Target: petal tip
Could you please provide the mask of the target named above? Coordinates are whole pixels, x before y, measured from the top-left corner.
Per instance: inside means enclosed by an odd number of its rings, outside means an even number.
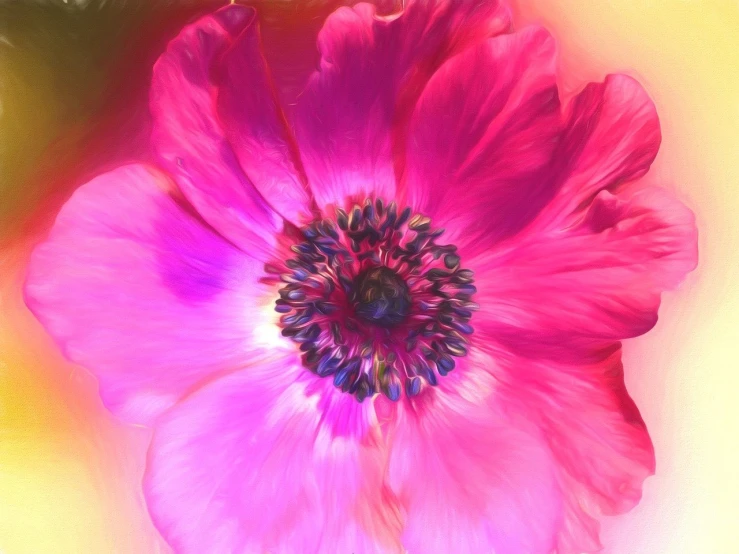
[[[220,9],[214,13],[214,17],[223,28],[233,37],[238,35],[254,22],[256,15],[256,9],[250,6],[233,3]]]

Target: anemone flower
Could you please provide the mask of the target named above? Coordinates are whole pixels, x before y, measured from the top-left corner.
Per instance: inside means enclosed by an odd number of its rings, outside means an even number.
[[[675,287],[697,262],[694,215],[667,192],[641,181],[658,151],[661,132],[653,103],[634,79],[614,74],[559,102],[555,41],[543,27],[512,29],[508,8],[499,2],[413,1],[396,14],[381,16],[369,3],[340,8],[327,18],[317,39],[321,60],[294,105],[282,106],[261,48],[256,12],[230,4],[183,29],[154,66],[151,96],[153,163],[135,162],[102,174],[75,191],[31,261],[26,286],[26,302],[70,359],[95,373],[105,405],[122,419],[154,428],[143,486],[148,507],[158,529],[178,554],[241,553],[579,554],[599,549],[597,517],[627,511],[639,501],[643,480],[655,471],[654,449],[639,413],[624,387],[620,340],[645,333],[656,323],[661,291]]]

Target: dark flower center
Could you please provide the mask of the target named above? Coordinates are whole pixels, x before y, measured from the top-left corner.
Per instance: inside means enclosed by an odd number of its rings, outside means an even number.
[[[424,386],[436,386],[439,377],[455,369],[455,358],[465,356],[468,350],[468,336],[474,331],[469,322],[477,305],[471,301],[475,291],[472,271],[461,268],[456,246],[436,243],[444,229],[432,229],[430,219],[418,214],[412,216],[409,207],[399,213],[394,202],[386,206],[380,199],[355,206],[348,212],[338,208],[335,219],[317,220],[303,228],[291,250],[294,255],[286,261],[268,265],[266,270],[278,274],[283,284],[275,308],[281,315],[282,334],[299,345],[304,366],[319,377],[332,377],[335,386],[353,395],[360,401],[379,392],[396,401],[404,391],[409,396],[416,396]]]
[[[394,327],[403,322],[410,311],[411,305],[410,291],[406,283],[395,271],[384,266],[370,267],[360,274],[354,281],[353,296],[356,314],[364,320],[382,327]]]

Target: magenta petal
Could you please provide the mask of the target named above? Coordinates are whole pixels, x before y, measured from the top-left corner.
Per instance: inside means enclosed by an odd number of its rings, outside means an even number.
[[[252,259],[206,228],[168,193],[175,186],[157,170],[134,164],[105,173],[79,189],[60,212],[49,238],[33,252],[25,288],[27,304],[71,360],[88,368],[99,379],[101,397],[111,410],[128,421],[147,424],[197,383],[242,364],[245,357],[259,347],[258,337],[266,335],[268,306],[262,307],[257,283],[263,264]]]
[[[226,134],[246,174],[269,204],[284,217],[299,225],[310,218],[311,196],[304,178],[297,169],[295,162],[299,157],[277,99],[276,92],[262,52],[258,23],[255,19],[235,40],[219,65],[218,111]]]
[[[253,9],[237,5],[231,5],[188,26],[169,45],[154,67],[150,104],[154,122],[152,141],[159,163],[173,176],[185,196],[210,225],[243,250],[267,253],[274,242],[274,233],[281,228],[280,220],[245,175],[221,128],[216,111],[216,90],[210,78],[214,61],[232,44],[234,36],[255,18]]]
[[[508,10],[496,2],[460,2],[450,0],[434,2],[411,1],[403,13],[390,17],[376,16],[374,6],[362,3],[350,8],[340,8],[328,18],[319,36],[318,45],[322,57],[319,71],[313,74],[303,95],[299,98],[294,120],[301,157],[317,202],[321,206],[343,202],[347,196],[362,199],[374,194],[389,200],[395,196],[395,148],[402,143],[407,119],[426,81],[446,59],[470,45],[506,30],[510,22]]]
[[[149,508],[157,527],[179,554],[234,552],[310,553],[339,552],[362,554],[399,554],[397,513],[391,503],[383,501],[382,469],[383,451],[377,441],[375,417],[371,402],[359,403],[351,396],[338,392],[330,385],[315,388],[299,378],[305,371],[295,359],[276,358],[217,380],[186,399],[163,417],[152,442],[144,485]],[[395,527],[392,533],[387,532],[386,525]]]
[[[556,189],[548,175],[552,155],[558,143],[561,127],[555,72],[555,42],[546,30],[535,27],[488,40],[449,60],[431,79],[418,102],[410,125],[404,193],[408,204],[431,217],[435,224],[447,229],[448,239],[460,245],[473,244],[479,249],[489,248],[496,242],[515,233],[526,225],[552,197]]]
[[[612,515],[625,512],[634,507],[641,497],[643,481],[655,471],[655,460],[652,444],[638,410],[626,391],[620,349],[603,361],[592,363],[564,363],[528,360],[499,353],[497,377],[502,386],[503,394],[509,395],[509,405],[514,405],[542,431],[556,459],[556,465],[565,495],[565,524],[559,532],[557,553],[576,554],[599,551],[598,517],[604,514]]]
[[[476,320],[476,325],[486,338],[503,343],[509,348],[527,356],[577,357],[582,347],[591,348],[593,340],[604,344],[645,333],[656,323],[661,292],[674,288],[697,263],[697,235],[693,213],[663,189],[651,188],[629,195],[615,196],[605,191],[601,192],[578,225],[566,230],[533,233],[508,251],[479,258],[470,264],[478,270],[480,285],[477,300],[483,308]]]
[[[590,83],[568,106],[566,129],[553,171],[559,188],[557,196],[542,214],[538,225],[549,225],[577,212],[578,207],[590,201],[601,190],[615,191],[619,187],[644,175],[657,155],[661,140],[659,120],[654,104],[638,82],[625,75],[614,74],[608,76],[603,83]]]
[[[429,389],[416,400],[402,404],[391,442],[389,479],[406,511],[406,522],[403,533],[403,543],[408,552],[430,554],[465,553],[528,554],[548,554],[552,552],[561,522],[561,494],[555,478],[555,467],[552,455],[535,428],[508,418],[498,404],[495,381],[476,364],[490,365],[493,361],[475,352],[470,354],[474,359],[465,380],[450,374],[455,383],[445,390]]]

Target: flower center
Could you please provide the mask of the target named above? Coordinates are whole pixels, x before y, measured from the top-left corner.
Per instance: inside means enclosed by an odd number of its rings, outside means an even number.
[[[356,314],[364,320],[382,327],[394,327],[402,323],[410,311],[411,305],[410,291],[404,280],[393,270],[385,266],[377,266],[364,270],[354,281],[354,289],[353,293]]]
[[[409,397],[418,394],[424,386],[433,386],[456,365],[455,357],[466,356],[468,348],[468,336],[474,331],[469,322],[477,305],[470,300],[476,291],[472,271],[461,268],[456,246],[436,243],[444,230],[432,229],[430,219],[418,214],[412,216],[409,207],[399,213],[395,202],[386,205],[380,199],[355,206],[348,212],[337,208],[335,218],[317,220],[303,228],[290,248],[294,255],[285,261],[268,265],[268,271],[279,274],[283,284],[275,308],[281,315],[282,334],[299,345],[304,366],[319,377],[331,377],[336,387],[355,396],[360,401],[379,392],[396,401],[404,391]]]

